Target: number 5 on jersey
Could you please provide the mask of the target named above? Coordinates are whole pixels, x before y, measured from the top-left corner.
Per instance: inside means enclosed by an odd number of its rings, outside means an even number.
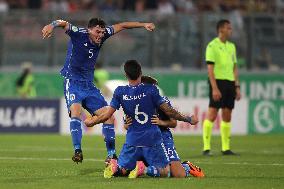
[[[92,58],[93,56],[93,49],[89,49],[89,58]]]

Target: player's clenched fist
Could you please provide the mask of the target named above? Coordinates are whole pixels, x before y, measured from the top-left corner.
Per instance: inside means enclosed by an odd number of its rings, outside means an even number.
[[[145,23],[144,26],[145,29],[149,31],[153,31],[155,29],[155,25],[152,23]]]

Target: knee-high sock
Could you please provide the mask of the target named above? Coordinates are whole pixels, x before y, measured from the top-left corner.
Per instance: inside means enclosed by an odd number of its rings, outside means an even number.
[[[104,136],[104,140],[106,145],[107,151],[109,157],[113,157],[114,154],[116,154],[115,145],[115,136],[114,125],[112,124],[103,124],[102,128],[102,132]]]
[[[204,146],[203,150],[210,150],[211,148],[211,137],[213,125],[213,122],[209,121],[211,120],[205,119],[203,123],[203,142]]]
[[[71,117],[70,124],[70,131],[72,139],[74,150],[81,150],[82,131],[81,126],[81,120],[78,118],[73,117],[72,119]]]
[[[225,151],[230,149],[230,145],[231,129],[231,124],[232,123],[228,122],[221,121],[221,135],[222,147],[222,151]]]

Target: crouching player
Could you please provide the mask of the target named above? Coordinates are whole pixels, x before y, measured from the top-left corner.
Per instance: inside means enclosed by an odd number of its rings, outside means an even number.
[[[158,109],[157,112],[158,116],[154,115],[151,120],[152,124],[158,125],[161,131],[162,135],[163,142],[170,160],[170,167],[171,177],[182,178],[190,176],[199,177],[204,177],[204,174],[202,170],[188,161],[181,162],[175,147],[173,137],[170,128],[175,128],[177,124],[176,120],[168,117],[162,110]],[[129,178],[135,178],[144,174],[145,170],[144,162],[140,161],[136,163],[136,168],[129,173]],[[151,84],[158,85],[158,81],[154,78],[149,76],[141,76],[141,82],[145,84]],[[128,131],[128,128],[131,124],[132,120],[129,116],[126,116],[124,128]],[[170,100],[166,97],[163,97],[166,103],[171,106]]]
[[[147,175],[154,177],[167,177],[170,175],[169,164],[169,158],[163,143],[160,129],[151,123],[151,118],[156,112],[157,107],[161,109],[170,117],[179,120],[191,123],[197,123],[196,117],[188,117],[183,115],[168,105],[160,95],[156,85],[145,84],[141,83],[141,79],[142,73],[140,64],[135,60],[129,60],[124,65],[124,71],[129,83],[127,86],[119,86],[115,91],[110,106],[101,114],[85,120],[86,126],[94,126],[95,124],[102,123],[110,117],[121,105],[126,115],[130,116],[133,121],[126,134],[126,141],[117,160],[112,159],[104,172],[104,178],[110,178],[113,176],[125,176],[135,169],[137,161],[144,161],[149,165],[145,171]]]

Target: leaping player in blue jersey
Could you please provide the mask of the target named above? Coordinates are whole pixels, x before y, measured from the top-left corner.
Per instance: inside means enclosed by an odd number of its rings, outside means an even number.
[[[111,26],[106,26],[105,22],[98,18],[93,18],[89,20],[87,28],[81,28],[73,25],[63,20],[56,20],[45,26],[42,30],[43,39],[48,38],[52,35],[54,29],[57,27],[63,28],[66,34],[70,36],[65,64],[60,73],[65,78],[64,83],[64,94],[70,118],[70,130],[75,151],[72,160],[77,163],[83,161],[83,155],[81,147],[82,133],[81,125],[82,125],[81,115],[82,107],[86,109],[91,115],[99,115],[104,112],[107,106],[107,103],[99,90],[93,85],[94,71],[94,67],[100,50],[105,40],[111,36],[125,29],[140,28],[144,28],[149,31],[153,31],[156,26],[152,23],[128,22],[119,23]],[[104,122],[102,131],[104,136],[108,153],[107,159],[116,158],[115,149],[114,119],[111,116],[106,120]]]
[[[151,119],[156,113],[156,109],[160,108],[168,116],[177,120],[188,122],[195,125],[198,121],[196,116],[184,116],[166,103],[164,98],[160,96],[159,92],[156,86],[151,84],[145,84],[141,83],[142,70],[140,64],[135,60],[128,60],[124,65],[124,71],[130,85],[117,87],[113,95],[113,97],[109,107],[105,109],[103,113],[92,117],[85,120],[85,124],[90,127],[103,122],[110,118],[116,110],[117,110],[122,106],[125,114],[131,117],[132,123],[127,131],[126,137],[126,141],[117,160],[112,159],[104,172],[104,178],[110,178],[113,176],[124,176],[129,174],[136,166],[136,161],[144,161],[149,165],[145,171],[147,175],[155,177],[166,177],[170,175],[169,164],[169,158],[163,143],[161,131],[157,125],[151,123]]]

